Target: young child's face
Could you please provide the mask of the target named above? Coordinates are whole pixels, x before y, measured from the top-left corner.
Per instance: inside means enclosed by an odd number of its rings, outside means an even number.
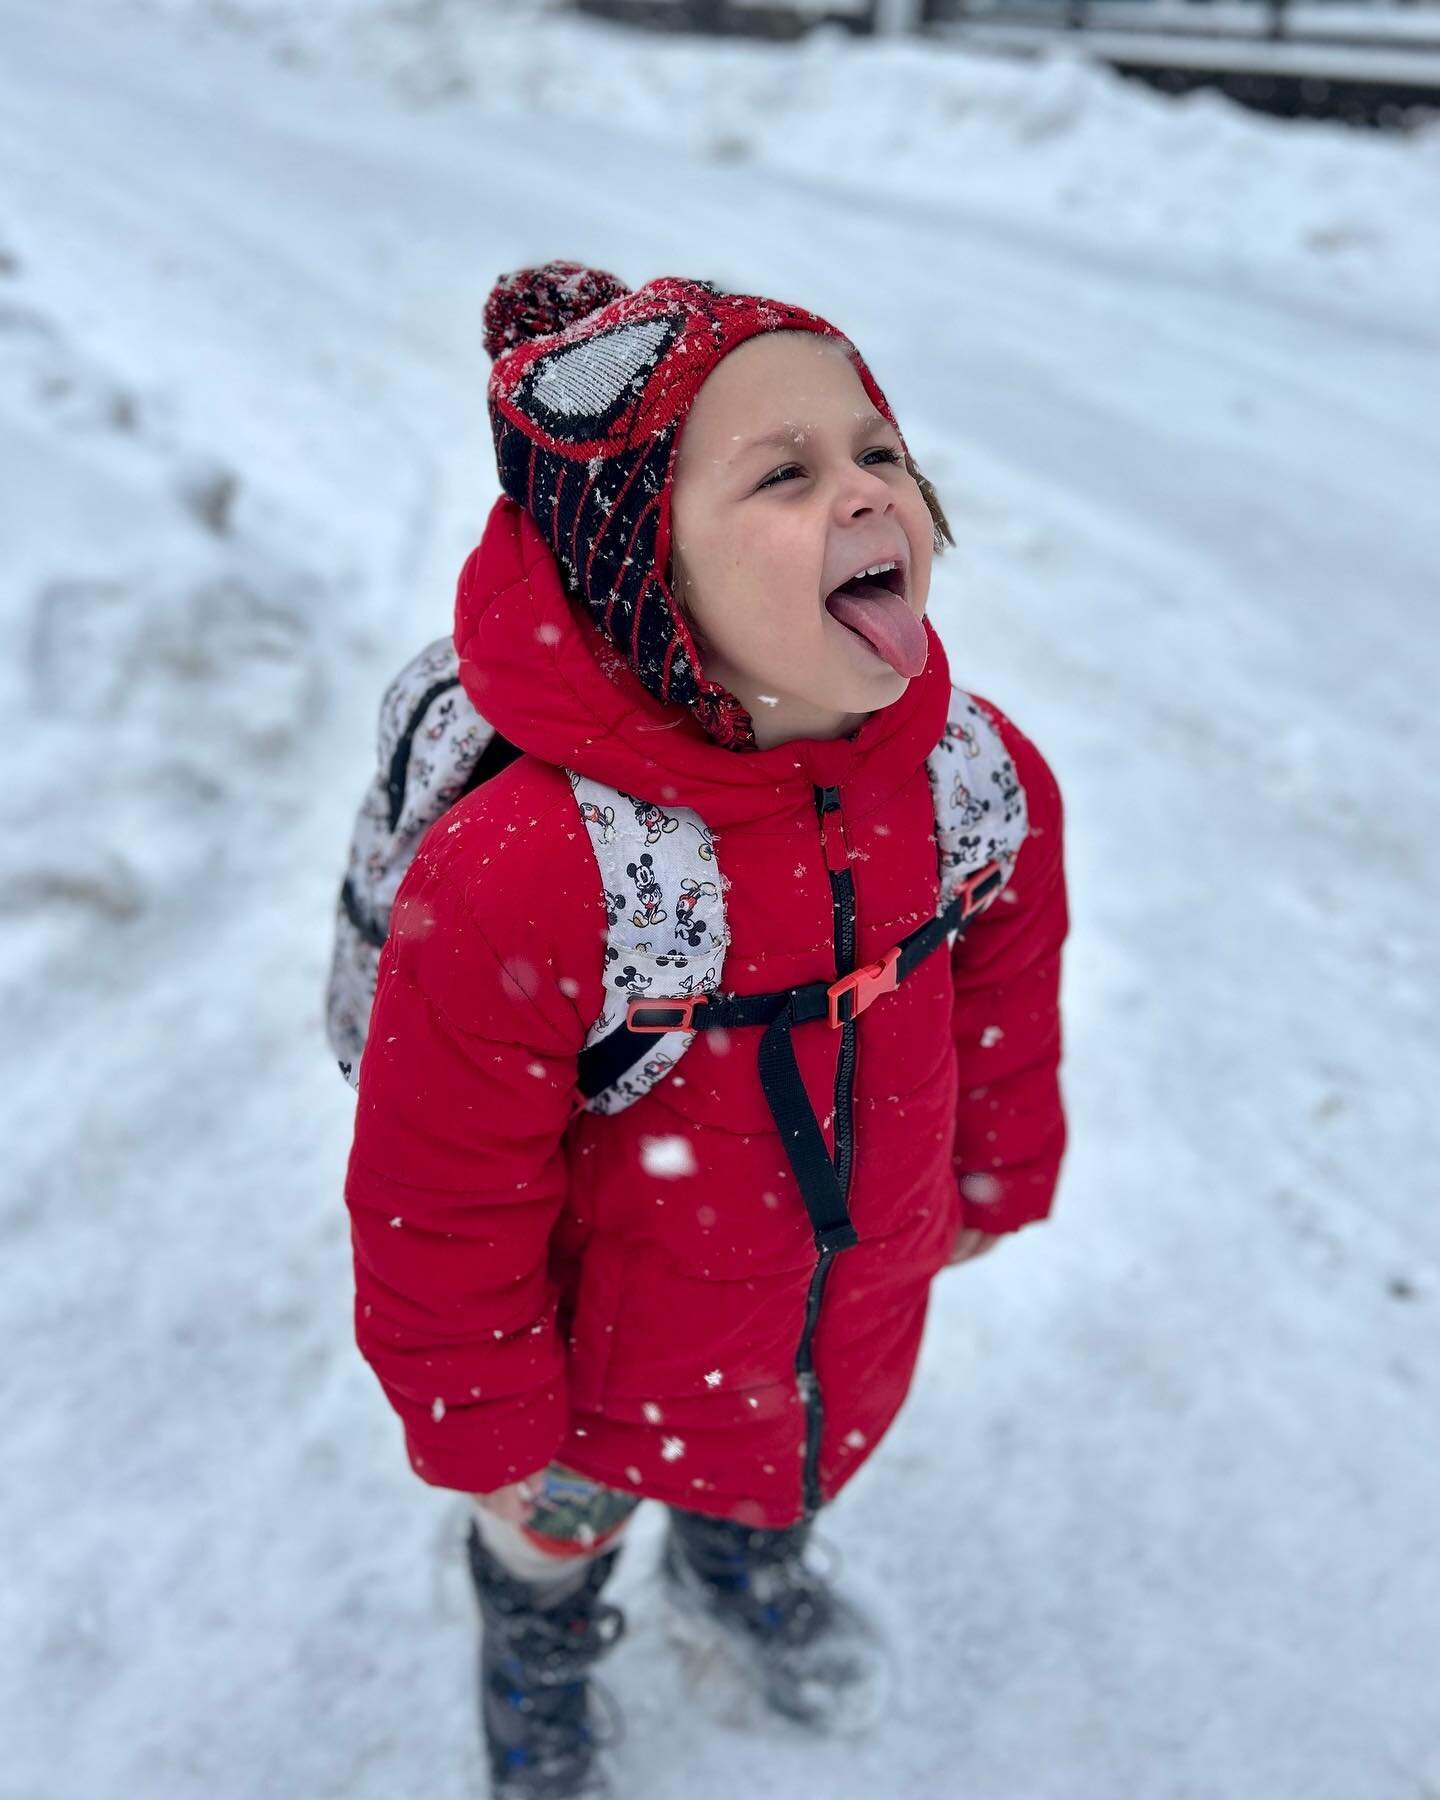
[[[870,713],[894,702],[924,665],[923,617],[929,589],[934,526],[919,486],[906,469],[899,435],[876,412],[844,348],[810,333],[777,332],[748,339],[720,362],[701,387],[682,427],[672,494],[673,575],[694,624],[705,674],[728,688],[750,710],[761,749],[798,737],[846,736]],[[890,561],[900,566],[871,585],[893,592],[858,593],[838,606],[874,636],[879,649],[827,607],[827,596],[859,570]]]

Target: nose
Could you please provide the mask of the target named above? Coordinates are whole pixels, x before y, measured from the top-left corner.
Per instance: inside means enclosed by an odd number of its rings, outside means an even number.
[[[883,513],[893,513],[895,509],[895,497],[891,488],[881,475],[870,469],[853,464],[849,478],[843,485],[837,501],[841,515],[848,519],[873,510]]]

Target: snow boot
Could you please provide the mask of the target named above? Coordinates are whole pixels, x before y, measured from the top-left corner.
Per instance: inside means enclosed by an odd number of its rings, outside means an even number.
[[[772,1710],[813,1729],[853,1732],[872,1724],[882,1709],[889,1676],[884,1645],[865,1616],[802,1559],[812,1531],[809,1519],[789,1528],[758,1528],[673,1508],[660,1564],[672,1635],[687,1649],[702,1656],[718,1649],[745,1683]]]
[[[578,1588],[555,1600],[544,1587],[513,1577],[489,1551],[472,1522],[467,1543],[470,1572],[481,1612],[480,1713],[494,1800],[608,1800],[614,1791],[595,1752],[618,1738],[618,1718],[612,1718],[609,1734],[596,1734],[588,1670],[623,1634],[626,1619],[620,1609],[597,1598],[619,1554],[618,1546],[591,1561]]]

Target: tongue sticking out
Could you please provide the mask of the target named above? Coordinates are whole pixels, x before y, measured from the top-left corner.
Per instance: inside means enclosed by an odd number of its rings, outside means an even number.
[[[923,672],[928,656],[928,642],[924,626],[903,597],[873,582],[852,582],[830,594],[825,604],[832,616],[867,641],[873,651],[902,676],[913,677]]]

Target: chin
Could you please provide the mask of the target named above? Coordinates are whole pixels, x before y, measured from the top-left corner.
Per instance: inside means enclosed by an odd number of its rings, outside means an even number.
[[[850,686],[835,692],[822,699],[818,698],[811,703],[828,711],[863,714],[882,709],[901,697],[909,686],[910,679],[888,669],[885,678],[876,680],[861,687]]]
[[[877,704],[875,697],[876,693],[883,693],[892,698],[897,697],[907,688],[912,678],[899,673],[885,664],[878,670],[872,679],[864,684],[864,704],[872,707]]]

